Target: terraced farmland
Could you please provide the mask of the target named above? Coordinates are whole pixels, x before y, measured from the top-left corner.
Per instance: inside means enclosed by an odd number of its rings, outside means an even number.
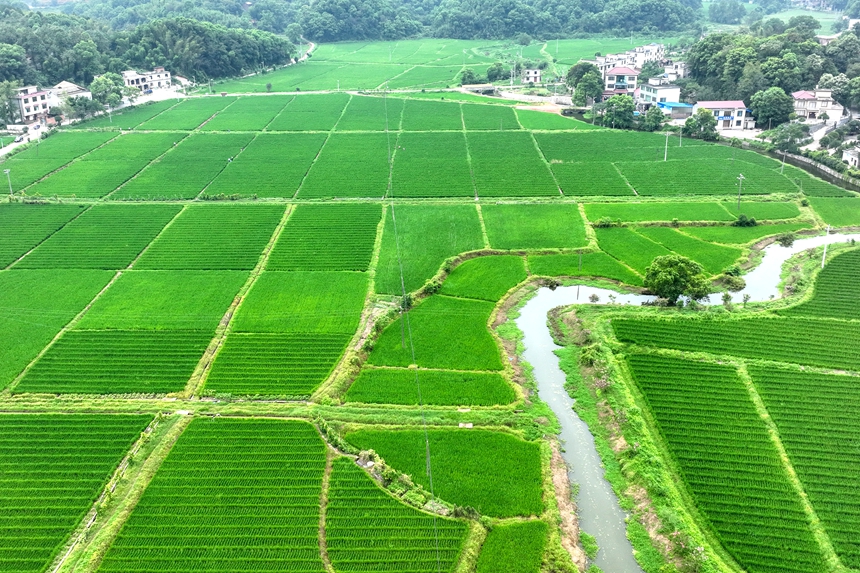
[[[860,250],[854,250],[841,254],[832,259],[821,271],[816,280],[813,295],[811,299],[802,304],[780,311],[782,315],[845,319],[860,319],[860,295],[856,288],[856,282],[860,272]]]

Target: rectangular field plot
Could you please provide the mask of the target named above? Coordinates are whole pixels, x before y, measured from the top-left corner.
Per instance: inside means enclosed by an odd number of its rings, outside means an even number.
[[[353,96],[348,104],[336,127],[337,131],[399,131],[404,104],[404,100],[396,98]]]
[[[340,118],[346,105],[351,97],[347,94],[341,94],[302,95],[296,96],[267,127],[267,131],[331,131]]]
[[[799,305],[780,310],[778,314],[792,316],[808,316],[815,317],[860,320],[860,293],[857,289],[857,279],[860,275],[860,250],[853,250],[835,256],[816,277],[813,296]]]
[[[197,197],[210,182],[223,170],[227,167],[231,159],[236,158],[253,139],[253,134],[199,134],[188,137],[167,153],[157,162],[151,165],[113,195],[111,199],[189,199]]]
[[[514,111],[511,107],[494,105],[462,104],[462,110],[464,123],[467,130],[519,130],[521,127]]]
[[[678,465],[684,482],[724,547],[746,570],[764,572],[786,570],[812,573],[824,569],[822,555],[809,526],[801,501],[791,484],[765,426],[734,368],[730,367],[649,355],[633,355],[628,360],[636,383],[644,395],[661,433]]]
[[[149,248],[135,265],[136,269],[162,270],[175,269],[218,270],[251,270],[256,266],[263,251],[284,213],[285,207],[281,205],[220,205],[188,206]]]
[[[407,131],[435,131],[452,130],[457,131],[464,130],[460,104],[418,100],[406,100],[403,115],[403,121],[402,130]]]
[[[516,400],[516,394],[501,374],[481,372],[457,372],[440,370],[379,368],[365,368],[352,384],[344,398],[346,402],[411,405],[418,405],[418,384],[420,384],[421,403],[431,405],[466,406],[487,406],[508,404]]]
[[[64,542],[90,509],[112,474],[134,442],[153,418],[147,415],[7,415],[0,415],[0,497],[4,510],[0,530],[0,570],[19,573],[40,573],[47,570]]]
[[[812,175],[802,169],[789,165],[784,165],[784,174],[791,179],[806,196],[811,197],[857,197],[857,193],[846,190]]]
[[[642,285],[642,277],[638,275],[615,259],[604,253],[597,252],[595,253],[538,255],[530,255],[528,259],[529,269],[533,275],[544,276],[572,276],[603,277],[632,285]]]
[[[572,118],[565,117],[559,114],[550,112],[518,109],[516,112],[519,122],[525,129],[534,130],[585,130],[602,129]]]
[[[495,255],[469,259],[455,267],[445,279],[440,293],[450,296],[497,302],[511,289],[527,279],[524,257],[511,255]]]
[[[352,204],[301,205],[296,207],[279,237],[267,262],[267,270],[335,271],[366,271],[370,263],[376,239],[377,231],[382,214],[381,204],[376,203]]]
[[[640,274],[644,275],[647,268],[656,257],[671,254],[669,250],[657,243],[624,227],[604,228],[595,229],[600,249],[604,251],[621,262],[627,265]]]
[[[612,163],[606,162],[592,162],[588,163],[552,163],[551,168],[564,194],[568,196],[633,196],[634,194],[630,187]]]
[[[14,192],[18,192],[78,157],[83,155],[100,146],[117,136],[114,132],[60,132],[36,144],[32,144],[28,149],[14,155],[2,163],[2,169],[10,169],[9,177]]]
[[[234,298],[248,277],[248,273],[239,271],[130,271],[123,274],[90,308],[75,328],[86,330],[122,329],[155,330],[207,330],[213,333]]]
[[[389,197],[475,197],[475,192],[467,156],[466,140],[462,132],[450,133],[404,133],[398,138],[391,187]]]
[[[720,355],[732,355],[745,358],[784,362],[835,369],[860,370],[860,355],[855,351],[857,338],[860,334],[860,323],[855,322],[796,318],[756,318],[758,319],[723,320],[677,319],[673,320],[613,319],[612,325],[619,340],[647,346],[654,346],[694,352],[707,352]]]
[[[357,327],[368,289],[368,278],[364,273],[348,272],[281,272],[267,271],[258,278],[242,305],[235,319],[233,330],[237,332],[270,332],[327,333],[352,334]]]
[[[5,388],[38,354],[108,283],[114,272],[90,270],[52,270],[10,271],[0,273],[0,338],[3,342],[0,346],[0,388]]]
[[[130,179],[148,164],[169,149],[174,141],[182,137],[175,134],[153,133],[143,134],[129,133],[118,137],[90,153],[80,160],[72,163],[38,183],[30,189],[29,193],[45,196],[68,196],[98,198],[105,196]]]
[[[745,244],[756,241],[769,236],[811,228],[810,224],[790,224],[760,225],[753,227],[717,226],[703,227],[685,227],[682,232],[706,241],[727,244]]]
[[[420,430],[376,430],[369,429],[348,433],[346,439],[361,450],[373,449],[392,467],[411,476],[413,480],[429,489],[426,454],[429,448],[433,485],[436,495],[448,502],[477,509],[483,515],[502,517],[540,515],[543,510],[541,476],[540,445],[509,434],[480,430],[449,429],[424,431]]]
[[[341,457],[335,460],[330,485],[329,502],[326,515],[326,538],[329,558],[337,571],[392,571],[416,573],[433,573],[437,571],[452,571],[456,564],[467,533],[466,523],[430,515],[406,505],[385,492],[350,459]]]
[[[808,201],[824,222],[835,227],[860,226],[860,198],[849,198],[811,197]]]
[[[326,380],[338,362],[351,338],[351,334],[328,334],[310,333],[288,334],[243,334],[234,332],[229,334],[213,365],[205,384],[205,393],[228,393],[239,396],[274,396],[295,399],[307,399],[319,385]]]
[[[218,112],[224,109],[237,100],[237,97],[217,97],[197,97],[184,99],[174,107],[141,124],[139,128],[145,130],[194,130]]]
[[[652,196],[695,195],[737,195],[739,173],[744,175],[742,195],[761,195],[775,193],[793,193],[798,190],[789,179],[779,174],[778,170],[772,170],[754,163],[725,160],[690,160],[678,161],[630,162],[616,163],[619,169],[639,195]]]
[[[298,194],[299,198],[328,198],[353,197],[382,198],[388,190],[389,172],[389,142],[392,148],[396,141],[396,137],[392,136],[390,140],[383,134],[333,134],[328,139],[321,152],[320,156],[311,168]]]
[[[484,197],[525,196],[559,196],[559,191],[547,165],[540,156],[529,132],[503,133],[488,133],[468,133],[467,137],[475,180],[479,196]]]
[[[401,264],[406,292],[410,292],[419,288],[437,273],[445,259],[463,252],[482,249],[483,241],[477,211],[473,206],[465,205],[438,206],[433,205],[405,205],[396,207],[397,238],[394,231],[394,223],[390,208],[387,214],[375,282],[375,291],[388,294],[401,294]]]
[[[660,244],[674,252],[694,260],[703,266],[706,272],[715,275],[720,273],[733,264],[742,256],[743,250],[739,248],[717,245],[689,237],[672,228],[664,227],[645,227],[636,229],[637,233]]]
[[[477,573],[512,573],[508,565],[516,562],[517,568],[514,573],[525,573],[540,570],[542,560],[547,539],[548,527],[545,521],[528,521],[493,527],[481,548],[476,570]]]
[[[213,196],[219,195],[268,198],[273,197],[290,198],[294,196],[326,139],[325,134],[259,134],[241,154],[234,158],[209,186],[206,190],[206,195]]]
[[[41,244],[15,264],[13,268],[70,268],[121,269],[127,267],[159,233],[162,229],[182,208],[178,205],[99,205],[91,208]]]
[[[452,65],[447,67],[441,66],[415,66],[392,78],[387,84],[389,88],[394,89],[411,88],[415,89],[420,88],[444,88],[455,85],[459,83],[457,78],[463,67],[459,65]]]
[[[200,130],[207,131],[260,131],[266,127],[292,99],[292,96],[276,96],[250,96],[242,97],[203,126]]]
[[[482,215],[491,247],[498,249],[528,249],[573,248],[584,246],[588,243],[585,233],[585,228],[577,204],[556,205],[548,204],[523,204],[491,205],[481,206]]]
[[[721,221],[730,222],[735,220],[735,216],[730,213],[722,204],[713,202],[697,202],[693,203],[679,202],[666,202],[636,203],[626,202],[624,203],[594,203],[584,205],[586,215],[590,221],[595,222],[604,217],[627,222],[668,221],[676,220],[681,221]]]
[[[151,331],[129,330],[91,331],[72,330],[65,333],[32,367],[14,389],[15,393],[129,394],[159,394],[183,390],[214,334],[206,331]]]
[[[298,420],[222,419],[212,420],[195,419],[180,437],[149,485],[102,562],[99,572],[162,571],[186,572],[299,571],[306,573],[321,573],[325,571],[319,552],[319,504],[325,461],[325,446],[313,426]]]
[[[860,388],[855,377],[808,373],[784,369],[750,367],[749,372],[778,430],[789,457],[818,516],[822,521],[837,554],[846,566],[855,569],[860,567],[860,490],[857,486],[860,479],[860,451],[856,446],[860,437]]]
[[[499,350],[494,339],[489,333],[487,324],[494,306],[492,302],[464,299],[436,295],[427,299],[409,311],[412,344],[414,345],[414,362],[410,344],[402,345],[401,327],[402,317],[391,323],[381,334],[368,358],[368,364],[379,366],[394,366],[405,367],[414,363],[423,368],[496,371],[502,369]]]
[[[535,138],[544,155],[548,161],[576,162],[613,161],[639,161],[662,160],[664,155],[665,137],[650,133],[627,131],[601,130],[578,133],[535,133]],[[703,143],[693,140],[685,140],[685,145],[690,141],[689,145],[699,145]]]
[[[25,254],[84,211],[85,206],[64,204],[54,205],[42,205],[38,204],[28,205],[11,203],[0,205],[0,268],[4,268]]]
[[[177,104],[181,100],[175,99],[149,103],[113,111],[110,115],[104,114],[94,119],[86,121],[74,125],[69,129],[87,129],[91,128],[125,130],[130,130]]]

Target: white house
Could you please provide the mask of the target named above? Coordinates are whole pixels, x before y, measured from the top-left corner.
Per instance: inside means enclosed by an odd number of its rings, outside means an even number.
[[[751,129],[755,127],[755,121],[750,111],[742,100],[730,100],[728,101],[701,101],[696,103],[693,107],[693,114],[697,113],[699,109],[704,108],[712,112],[717,122],[717,131],[737,129]]]
[[[853,168],[860,168],[860,148],[853,148],[844,150],[842,156],[842,160],[848,163],[849,166]]]
[[[17,104],[18,110],[22,123],[30,123],[45,120],[51,107],[58,106],[60,103],[53,90],[40,90],[36,85],[34,85],[18,88],[17,93],[13,98]]]
[[[628,67],[615,67],[606,71],[604,82],[604,90],[603,95],[605,100],[614,95],[627,95],[634,96],[638,83],[639,71]]]
[[[687,75],[687,70],[686,63],[679,61],[677,62],[669,60],[664,65],[664,74],[667,79],[671,81],[675,81],[680,78],[685,78]]]
[[[525,84],[533,83],[534,84],[541,84],[541,70],[537,69],[526,69],[523,74],[522,83]]]
[[[665,46],[662,44],[652,43],[644,46],[640,46],[622,53],[614,54],[608,54],[604,56],[596,56],[594,60],[584,60],[597,66],[605,80],[607,74],[610,69],[617,67],[641,68],[645,63],[653,61],[663,61],[665,54]]]
[[[143,72],[139,72],[132,70],[123,71],[122,74],[126,86],[134,87],[143,92],[149,90],[170,88],[171,82],[171,73],[160,66],[151,71]]]
[[[90,91],[83,87],[68,81],[62,81],[53,87],[53,90],[58,99],[62,100],[62,99],[74,97],[83,97],[87,99],[92,99],[92,95]]]
[[[843,114],[844,107],[832,98],[832,90],[828,89],[816,89],[811,91],[805,90],[798,91],[791,94],[794,100],[794,108],[795,114],[799,117],[803,117],[812,120],[819,119],[822,114],[826,113],[829,119],[838,120]]]
[[[654,104],[659,103],[673,102],[676,103],[680,101],[680,94],[681,90],[680,86],[669,83],[665,78],[659,77],[649,78],[647,83],[641,84],[638,94],[637,103],[644,105],[647,108]]]

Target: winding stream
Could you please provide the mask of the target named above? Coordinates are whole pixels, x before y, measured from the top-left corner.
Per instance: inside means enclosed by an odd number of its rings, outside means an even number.
[[[594,562],[606,573],[642,573],[641,569],[633,556],[632,546],[626,536],[625,512],[621,508],[611,487],[604,477],[604,469],[588,427],[573,410],[573,400],[564,389],[565,375],[554,352],[559,347],[554,343],[546,323],[548,312],[555,307],[573,304],[592,304],[588,297],[599,296],[598,304],[608,302],[610,294],[615,296],[615,304],[640,304],[656,297],[644,295],[621,293],[608,289],[579,285],[555,288],[542,288],[522,309],[516,324],[524,335],[524,357],[533,367],[540,397],[553,409],[561,424],[560,437],[564,445],[563,457],[568,465],[570,482],[580,485],[577,500],[580,528],[596,538],[600,550]],[[824,245],[860,238],[860,234],[832,234],[796,240],[792,247],[786,248],[773,243],[764,249],[762,260],[756,269],[744,276],[747,285],[744,290],[734,295],[735,300],[740,300],[744,294],[750,294],[750,301],[763,301],[780,297],[778,287],[782,266],[791,256],[804,250]],[[712,295],[711,305],[721,303],[720,295]]]

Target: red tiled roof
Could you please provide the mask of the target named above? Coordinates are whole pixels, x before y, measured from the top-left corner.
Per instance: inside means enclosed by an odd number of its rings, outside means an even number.
[[[812,92],[804,90],[794,92],[791,94],[794,99],[799,99],[804,100],[811,99],[815,99],[815,94]]]

